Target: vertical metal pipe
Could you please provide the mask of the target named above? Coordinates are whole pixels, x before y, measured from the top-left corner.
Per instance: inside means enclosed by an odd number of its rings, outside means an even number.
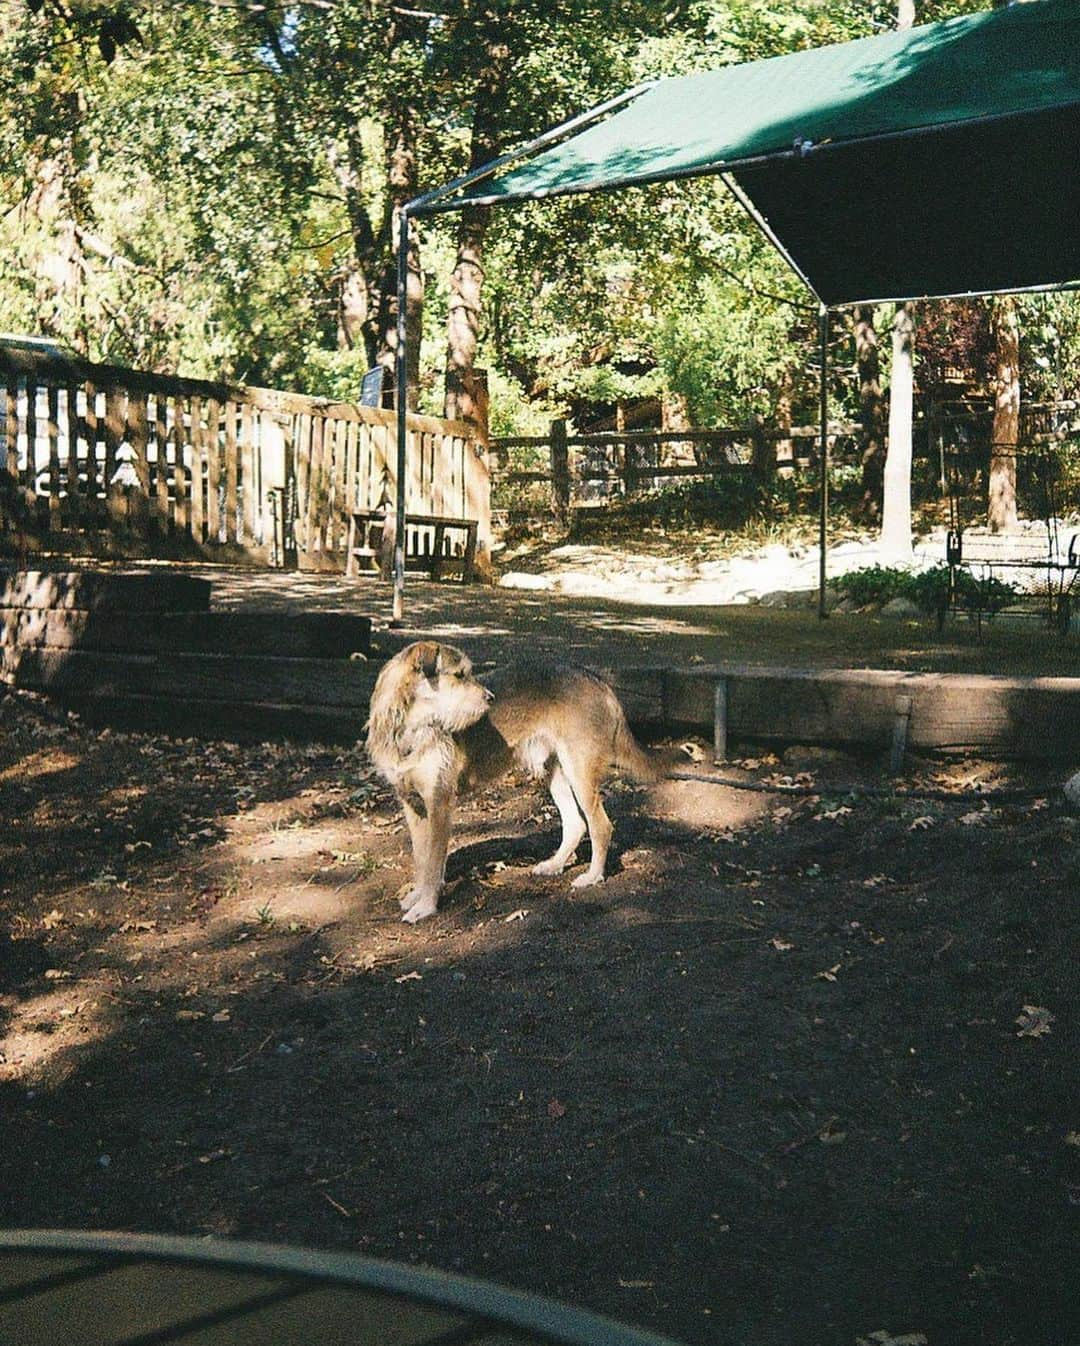
[[[826,574],[828,507],[828,481],[829,459],[828,436],[828,360],[829,310],[823,305],[819,310],[818,323],[820,362],[819,408],[820,416],[819,582],[818,609],[819,619],[826,616]]]
[[[726,677],[720,677],[714,686],[714,764],[724,764],[727,760],[728,718],[728,682]]]
[[[396,445],[396,493],[393,574],[392,622],[399,625],[404,619],[404,601],[406,528],[407,414],[406,310],[407,306],[409,216],[406,208],[400,210],[397,265],[397,311],[395,369]]]

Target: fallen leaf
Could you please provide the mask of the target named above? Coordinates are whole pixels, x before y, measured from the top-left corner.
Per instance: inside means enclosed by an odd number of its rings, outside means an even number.
[[[774,937],[770,940],[770,944],[778,951],[788,951],[794,947],[793,943],[784,940],[779,937]]]
[[[412,971],[395,978],[395,983],[400,984],[410,981],[417,981],[422,980],[422,974],[416,971]]]
[[[928,1338],[922,1333],[907,1333],[896,1336],[884,1330],[878,1330],[865,1337],[856,1337],[856,1346],[928,1346]]]
[[[217,1023],[227,1023],[231,1021],[231,1015],[229,1011],[224,1009],[219,1011],[212,1016],[212,1022]]]
[[[1014,1021],[1019,1027],[1017,1036],[1025,1036],[1036,1037],[1051,1033],[1050,1025],[1056,1021],[1056,1016],[1044,1007],[1024,1005],[1020,1014]]]
[[[916,831],[927,830],[935,825],[936,820],[932,817],[927,815],[919,817],[913,820],[908,829],[910,831]]]
[[[567,1109],[565,1105],[555,1097],[549,1101],[547,1108],[548,1115],[553,1119],[559,1119],[566,1115]]]
[[[58,909],[54,909],[41,918],[43,927],[47,930],[51,930],[57,928],[64,920],[64,916]]]
[[[205,1013],[201,1011],[183,1009],[176,1012],[175,1017],[175,1022],[193,1022],[205,1018]]]
[[[518,909],[503,918],[503,923],[510,923],[516,921],[522,921],[528,916],[528,909]]]
[[[61,980],[70,979],[72,975],[71,971],[51,968],[44,972],[45,979],[52,980]]]
[[[815,976],[815,979],[823,979],[832,982],[837,982],[837,977],[836,975],[843,965],[840,962],[832,966],[832,968],[818,972]]]

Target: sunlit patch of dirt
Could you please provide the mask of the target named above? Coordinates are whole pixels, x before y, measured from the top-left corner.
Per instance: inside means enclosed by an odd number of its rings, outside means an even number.
[[[43,748],[29,754],[15,763],[0,769],[0,784],[23,783],[79,767],[80,759],[77,755],[54,748]]]

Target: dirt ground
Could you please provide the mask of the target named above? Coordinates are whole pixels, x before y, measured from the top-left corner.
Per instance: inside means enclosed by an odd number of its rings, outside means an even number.
[[[443,912],[414,929],[397,921],[395,896],[407,874],[402,824],[359,749],[211,744],[88,730],[28,695],[0,699],[0,1224],[128,1229],[259,1239],[348,1250],[474,1274],[571,1302],[696,1343],[827,1346],[897,1338],[939,1346],[1064,1346],[1080,1333],[1076,1263],[1080,1189],[1080,1109],[1076,1095],[1080,826],[1063,807],[1059,773],[1025,774],[982,763],[918,764],[894,794],[872,764],[808,750],[744,759],[723,773],[746,784],[796,787],[784,794],[691,780],[608,792],[617,835],[611,876],[602,887],[571,893],[568,881],[533,878],[529,865],[555,847],[555,814],[531,787],[491,792],[463,804]]]

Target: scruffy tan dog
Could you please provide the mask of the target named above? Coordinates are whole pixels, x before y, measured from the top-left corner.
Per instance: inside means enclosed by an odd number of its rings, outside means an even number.
[[[411,924],[435,913],[443,885],[453,806],[458,790],[498,777],[515,764],[547,783],[562,820],[562,841],[553,856],[535,866],[533,873],[555,876],[565,869],[588,830],[593,853],[587,870],[572,881],[575,888],[601,883],[613,829],[600,797],[600,784],[613,768],[642,781],[653,781],[661,774],[657,763],[636,743],[614,691],[598,676],[582,668],[529,662],[511,665],[477,681],[467,656],[452,646],[426,641],[409,645],[390,660],[380,672],[371,699],[367,746],[370,758],[401,799],[411,838],[415,884],[402,900],[403,919]]]

